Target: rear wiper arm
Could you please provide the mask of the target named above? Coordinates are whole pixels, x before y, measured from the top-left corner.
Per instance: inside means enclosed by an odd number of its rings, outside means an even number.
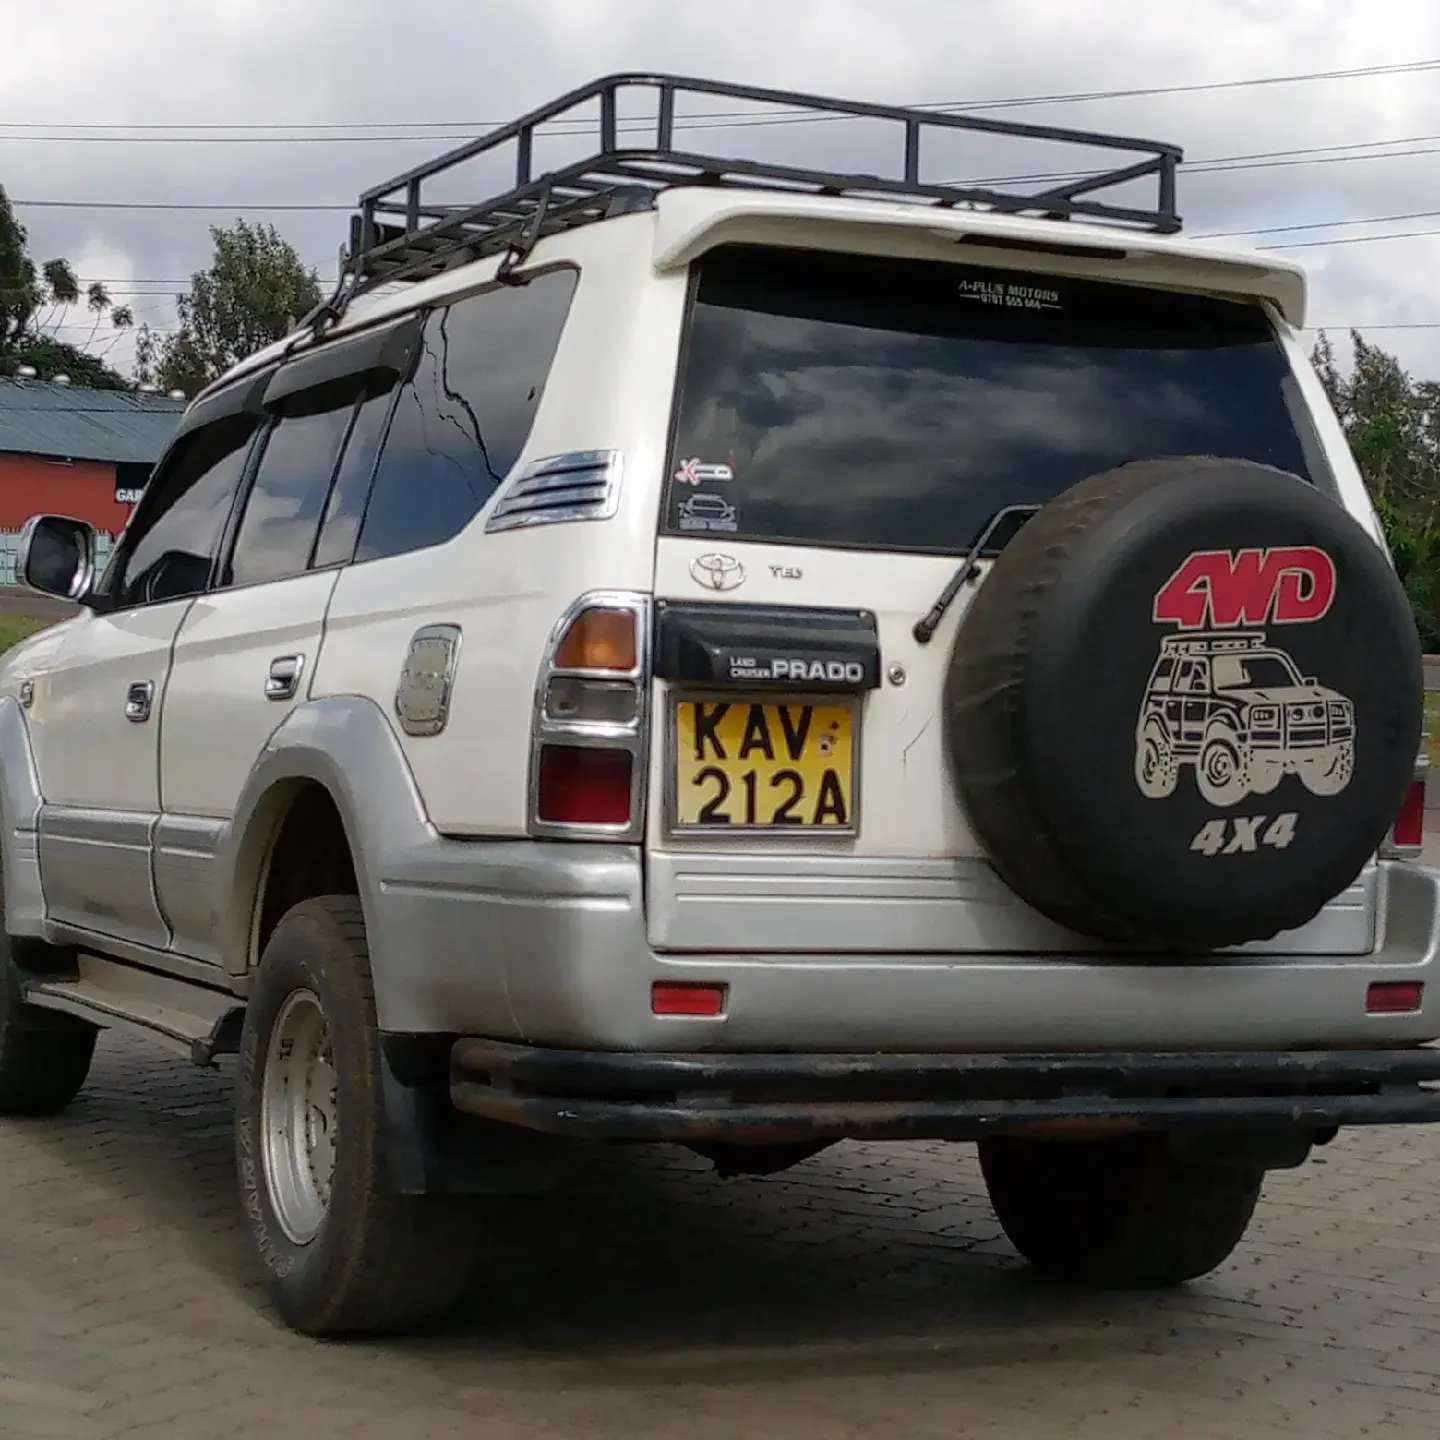
[[[912,634],[921,645],[928,644],[959,591],[978,570],[978,560],[990,546],[994,535],[1006,521],[1018,516],[1028,520],[1043,507],[1037,504],[1005,506],[994,513],[974,541],[960,566],[927,614],[914,625]]]

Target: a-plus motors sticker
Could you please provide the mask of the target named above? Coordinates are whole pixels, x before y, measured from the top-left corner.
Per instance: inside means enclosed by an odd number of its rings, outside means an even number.
[[[1314,796],[1335,796],[1349,786],[1354,770],[1355,716],[1353,701],[1302,672],[1288,652],[1271,639],[1267,628],[1315,622],[1328,614],[1336,595],[1337,573],[1331,555],[1315,546],[1196,551],[1187,556],[1153,597],[1153,622],[1175,628],[1163,638],[1140,705],[1136,728],[1135,780],[1143,796],[1158,801],[1173,795],[1187,767],[1202,797],[1216,808],[1229,810],[1248,799],[1272,794],[1291,775]],[[1197,835],[1191,849],[1204,855],[1253,853],[1261,843],[1285,849],[1295,837],[1296,813],[1278,804],[1272,814],[1259,813],[1225,823],[1210,821]]]

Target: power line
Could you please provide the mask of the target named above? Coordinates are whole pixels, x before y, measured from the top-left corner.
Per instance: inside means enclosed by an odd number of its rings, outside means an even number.
[[[1440,234],[1440,227],[1375,235],[1322,238],[1315,240],[1285,242],[1254,247],[1258,251],[1287,250],[1297,248],[1312,248],[1364,243],[1379,241],[1425,237]]]
[[[89,288],[97,284],[104,287],[106,295],[112,300],[122,297],[170,296],[173,292],[172,287],[187,287],[191,285],[193,277],[188,277],[182,280],[138,280],[132,282],[86,279],[81,281],[79,297],[74,302],[61,302],[87,306]],[[0,294],[22,294],[31,293],[29,287],[0,286]],[[316,276],[316,282],[322,287],[336,283],[338,276]]]
[[[1415,148],[1404,150],[1381,150],[1386,146],[1421,146],[1440,141],[1438,134],[1373,141],[1323,145],[1209,158],[1182,162],[1178,168],[1190,175],[1273,168],[1299,164],[1328,164],[1438,153],[1435,148]],[[1052,184],[1084,178],[1092,172],[1075,170],[1063,172],[1034,172],[944,181],[940,183],[958,186],[996,186],[1020,183]],[[1353,153],[1362,150],[1376,152],[1368,154]]]
[[[1389,215],[1292,224],[1218,232],[1199,232],[1188,237],[1196,239],[1229,238],[1243,236],[1273,234],[1376,223],[1388,223],[1440,217],[1440,210]]]
[[[1435,218],[1440,218],[1440,210],[1353,217],[1221,231],[1186,232],[1181,239],[1217,239],[1288,233]],[[123,296],[169,295],[172,287],[189,287],[194,277],[138,277],[90,277],[82,280],[82,289],[93,284],[102,284],[112,298]],[[335,283],[337,277],[333,275],[320,275],[317,282],[322,286]],[[320,265],[312,264],[306,268],[318,270]],[[1381,236],[1356,238],[1389,238]]]
[[[211,138],[209,132],[224,130],[243,133],[212,137],[220,141],[241,141],[252,135],[259,140],[276,133],[279,143],[310,140],[327,141],[333,136],[366,140],[435,139],[470,139],[476,131],[490,130],[511,122],[487,120],[308,123],[113,123],[0,121],[0,129],[28,132],[11,138],[130,141],[165,140],[175,143],[169,132],[203,132],[193,136],[180,135],[178,140]],[[963,113],[1191,93],[1223,92],[1237,89],[1427,72],[1440,69],[1440,58],[1391,64],[1197,83],[1007,97],[981,101],[918,102],[909,108],[946,113]],[[792,107],[747,113],[733,111],[703,112],[677,119],[676,128],[747,128],[751,126],[853,120],[854,116],[824,115]],[[550,134],[571,127],[586,133],[594,128],[593,120],[559,120],[541,128]],[[345,136],[342,131],[410,130],[424,133],[413,135],[375,135]],[[74,133],[118,129],[156,133],[147,135],[119,137]],[[640,119],[620,121],[621,129],[649,129],[653,121]],[[429,133],[438,130],[465,130],[464,135],[442,136]],[[29,135],[38,130],[61,132],[54,135]],[[312,135],[291,135],[296,130],[316,133]]]
[[[1204,173],[1212,167],[1226,166],[1239,161],[1248,162],[1273,161],[1320,156],[1326,157],[1325,164],[1350,159],[1387,158],[1391,151],[1380,155],[1360,155],[1355,152],[1376,150],[1389,146],[1417,146],[1440,141],[1440,135],[1430,134],[1366,142],[1352,142],[1303,147],[1264,152],[1252,152],[1238,156],[1226,156],[1181,163],[1181,168],[1193,173]]]
[[[1227,173],[1302,165],[1317,165],[1440,154],[1440,134],[1391,139],[1214,157],[1183,163],[1180,168],[1190,174]],[[150,202],[14,198],[12,205],[36,208],[187,212],[292,213],[339,213],[355,211],[354,203],[279,202],[270,204],[191,202]],[[1058,183],[1083,177],[1087,171],[1035,172],[940,182],[955,185],[995,186],[1023,183]],[[1412,148],[1383,150],[1384,146],[1407,146]]]
[[[1369,154],[1324,154],[1313,158],[1271,159],[1248,161],[1244,163],[1227,163],[1223,161],[1200,162],[1193,166],[1181,166],[1190,174],[1217,174],[1290,167],[1301,165],[1342,163],[1432,155],[1440,152],[1434,144],[1421,147],[1398,150],[1377,151]],[[1428,141],[1440,140],[1440,136],[1418,137]],[[1305,157],[1306,151],[1294,151],[1295,157]],[[1373,142],[1377,145],[1407,143],[1406,142]],[[1327,150],[1340,147],[1321,147]]]
[[[12,205],[18,207],[61,209],[83,209],[180,212],[185,211],[233,211],[243,213],[298,212],[323,213],[352,211],[357,207],[353,204],[278,203],[258,205],[198,202],[152,202],[12,199]]]

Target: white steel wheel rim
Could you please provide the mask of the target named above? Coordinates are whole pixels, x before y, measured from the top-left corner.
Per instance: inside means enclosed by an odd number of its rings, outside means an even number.
[[[337,1087],[328,1023],[318,997],[310,990],[297,990],[287,998],[273,1022],[262,1079],[260,1129],[265,1180],[271,1207],[285,1235],[296,1246],[312,1241],[327,1216],[333,1181],[337,1116]]]

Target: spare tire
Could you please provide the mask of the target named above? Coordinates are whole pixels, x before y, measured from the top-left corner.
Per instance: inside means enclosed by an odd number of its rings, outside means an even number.
[[[960,799],[998,874],[1033,908],[1074,933],[1144,949],[1203,951],[1266,939],[1306,923],[1357,876],[1384,838],[1411,780],[1422,731],[1423,682],[1420,646],[1407,598],[1382,549],[1339,505],[1294,475],[1241,460],[1191,456],[1137,462],[1082,482],[1040,510],[995,560],[960,627],[944,685],[947,748]]]

